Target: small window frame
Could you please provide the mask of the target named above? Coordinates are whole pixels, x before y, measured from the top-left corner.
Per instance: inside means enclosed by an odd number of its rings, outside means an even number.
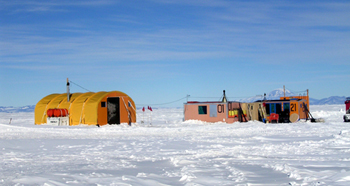
[[[106,106],[106,102],[101,102],[101,108],[105,108]]]
[[[201,115],[207,115],[208,113],[207,105],[199,105],[198,108],[198,114]]]

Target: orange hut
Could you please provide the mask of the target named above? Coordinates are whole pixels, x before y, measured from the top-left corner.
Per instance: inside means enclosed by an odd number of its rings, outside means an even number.
[[[226,96],[224,90],[224,95],[221,102],[205,102],[189,101],[184,104],[184,120],[198,120],[208,122],[222,122],[231,123],[239,121],[240,122],[244,122],[248,121],[247,112],[247,103],[233,102],[227,101]]]

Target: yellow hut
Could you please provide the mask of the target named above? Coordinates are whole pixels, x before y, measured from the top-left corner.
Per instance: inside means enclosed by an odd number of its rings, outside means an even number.
[[[95,93],[94,92],[80,93],[75,93],[69,94],[65,93],[61,94],[52,94],[47,96],[43,98],[36,104],[35,111],[35,124],[48,124],[48,118],[47,111],[50,109],[68,109],[68,116],[69,125],[78,125],[82,124],[93,125],[119,124],[124,123],[136,123],[136,109],[134,101],[126,94],[120,91],[116,91],[106,92],[103,91]]]

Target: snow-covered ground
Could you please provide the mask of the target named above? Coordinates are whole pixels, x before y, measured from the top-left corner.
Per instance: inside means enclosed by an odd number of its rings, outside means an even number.
[[[145,114],[146,123],[141,123],[143,116],[142,111],[138,109],[138,122],[129,128],[127,124],[103,126],[99,128],[94,126],[73,126],[69,127],[40,125],[34,125],[34,113],[0,113],[0,185],[152,185],[237,185],[241,186],[250,185],[350,185],[350,123],[343,123],[344,105],[314,105],[310,109],[314,118],[325,118],[325,123],[302,122],[289,124],[266,124],[255,122],[227,124],[221,123],[206,123],[198,121],[189,121],[183,122],[183,109],[168,108],[154,109],[152,115],[152,125],[149,124],[149,110]]]

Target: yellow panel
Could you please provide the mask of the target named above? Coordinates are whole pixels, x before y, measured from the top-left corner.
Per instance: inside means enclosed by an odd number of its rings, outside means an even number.
[[[48,109],[58,108],[60,103],[61,103],[64,98],[67,97],[67,94],[63,93],[64,94],[61,94],[52,99],[48,105],[47,108]]]
[[[36,104],[35,111],[35,124],[42,124],[46,123],[46,112],[48,104],[52,101],[51,100],[60,95],[61,94],[52,94],[43,98]]]
[[[98,106],[99,106],[102,99],[103,98],[109,94],[111,92],[99,92],[89,97],[85,104],[84,111],[85,120],[84,124],[87,124],[94,125],[98,124]]]
[[[69,111],[70,115],[70,125],[76,125],[83,124],[84,122],[84,115],[83,110],[85,105],[84,104],[87,99],[92,95],[95,93],[90,92],[79,95],[77,98],[74,99],[72,103]]]
[[[69,110],[71,105],[77,97],[81,95],[83,93],[72,93],[74,94],[70,94],[70,99],[68,103],[67,100],[67,96],[65,97],[59,105],[58,108],[65,108]]]

